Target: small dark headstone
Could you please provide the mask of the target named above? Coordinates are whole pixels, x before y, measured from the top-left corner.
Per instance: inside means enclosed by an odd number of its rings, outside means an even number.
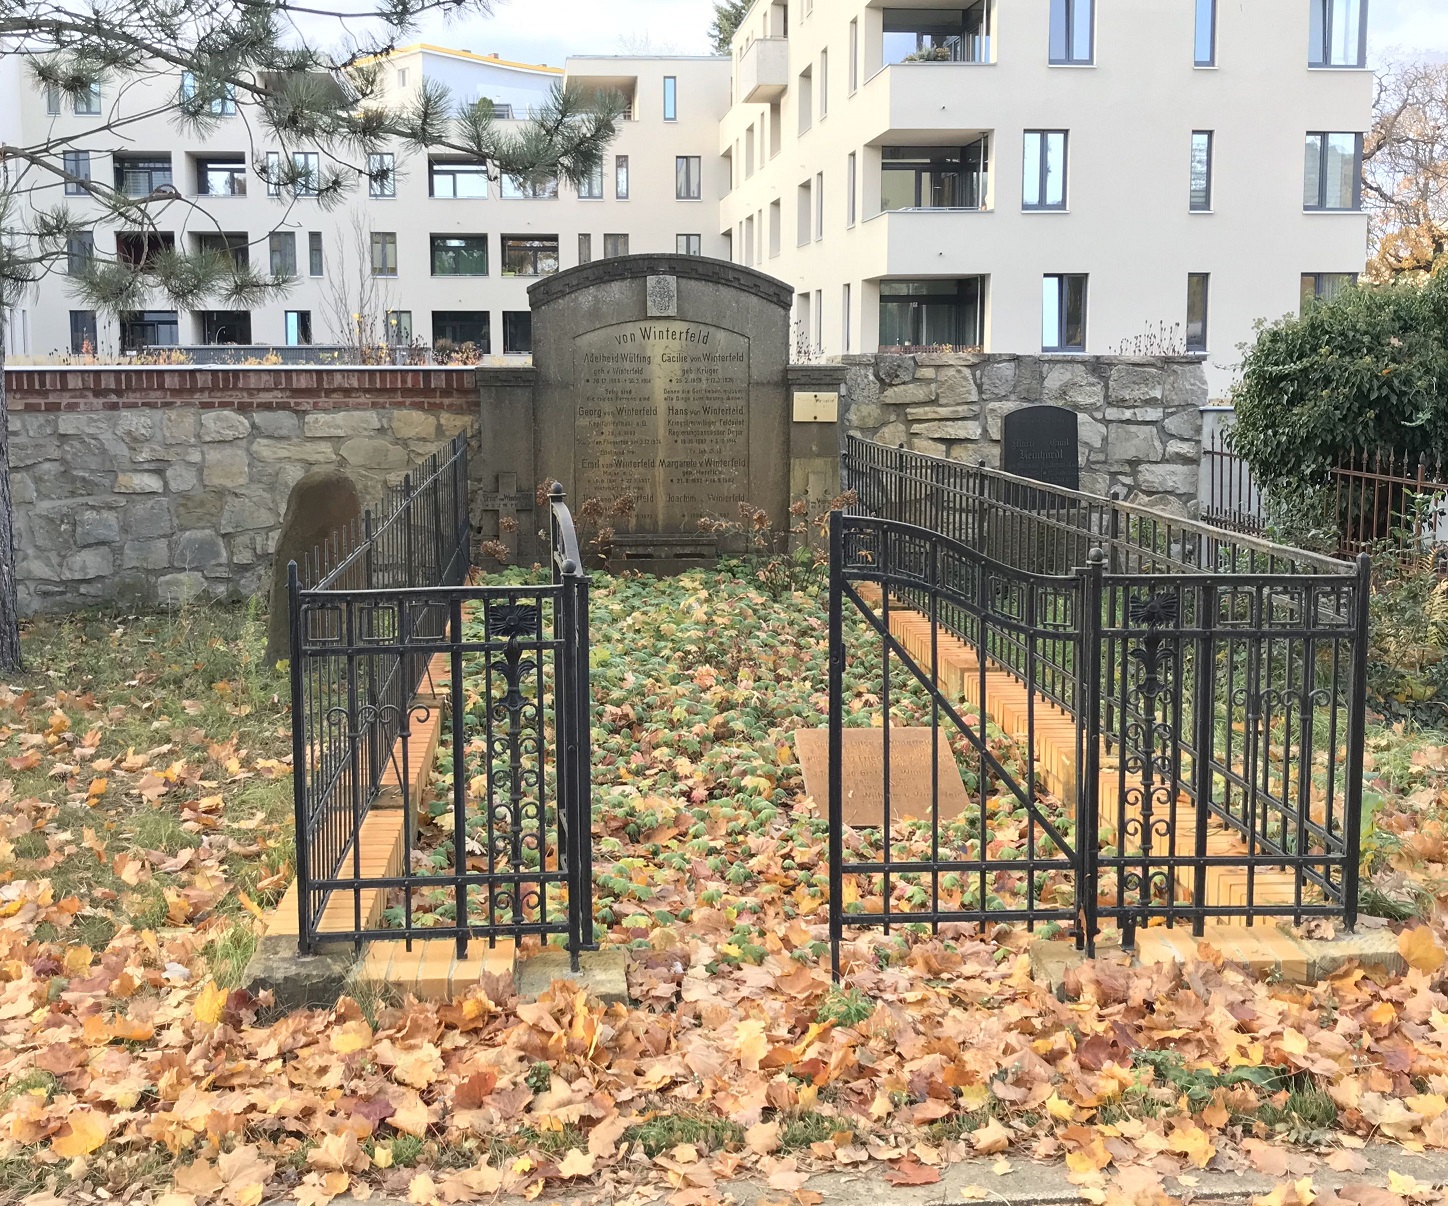
[[[1080,487],[1077,413],[1063,408],[1043,405],[1022,408],[1006,415],[1004,420],[1002,468],[1007,472],[1062,488],[1076,490]]]
[[[337,530],[353,523],[361,513],[362,508],[356,485],[346,474],[334,469],[321,469],[310,473],[296,484],[291,492],[274,556],[267,643],[264,659],[269,666],[290,656],[288,597],[288,563],[295,560],[300,564]]]

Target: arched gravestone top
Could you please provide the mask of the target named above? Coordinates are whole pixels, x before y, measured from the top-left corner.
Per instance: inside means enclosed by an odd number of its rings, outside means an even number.
[[[1077,413],[1064,408],[1042,405],[1026,407],[1010,412],[1004,418],[1002,444],[1002,468],[1006,472],[1066,489],[1080,490],[1080,478]]]
[[[575,510],[590,498],[603,503],[615,560],[642,558],[676,562],[713,556],[716,538],[700,531],[701,518],[737,519],[741,502],[768,513],[781,531],[788,527],[789,421],[785,379],[790,343],[791,285],[744,266],[697,256],[637,255],[595,261],[531,285],[535,390],[534,481],[560,480]]]
[[[299,566],[337,530],[353,523],[361,513],[362,507],[356,485],[346,474],[336,469],[324,468],[309,473],[296,483],[289,497],[274,558],[265,662],[271,664],[290,656],[288,563],[295,560]]]

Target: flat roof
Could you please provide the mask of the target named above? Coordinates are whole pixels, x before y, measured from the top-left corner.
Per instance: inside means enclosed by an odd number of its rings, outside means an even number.
[[[410,45],[397,48],[386,55],[374,56],[363,61],[373,61],[384,58],[392,58],[406,54],[422,52],[445,55],[512,69],[559,75],[564,73],[563,68],[542,64],[530,64],[501,59],[494,55],[478,54],[472,51],[450,48],[427,43],[415,43]]]

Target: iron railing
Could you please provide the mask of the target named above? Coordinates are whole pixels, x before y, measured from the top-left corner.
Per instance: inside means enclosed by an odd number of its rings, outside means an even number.
[[[1026,915],[1028,921],[1060,920],[1059,899],[1042,904],[1027,887],[1040,873],[1030,853],[1042,839],[1070,878],[1078,939],[1090,948],[1103,921],[1119,925],[1129,946],[1136,927],[1155,919],[1201,931],[1210,919],[1327,916],[1356,921],[1369,564],[1365,556],[1352,564],[1129,504],[851,438],[845,453],[845,483],[859,500],[855,513],[833,519],[832,634],[843,633],[837,613],[852,601],[889,658],[904,660],[926,690],[951,689],[931,706],[980,758],[992,748],[982,717],[990,717],[1017,737],[1008,775],[986,763],[980,773],[981,823],[990,788],[1016,804],[1009,822],[1013,871],[988,855],[989,836],[970,855],[928,860],[910,873],[977,874],[1015,883],[1014,904],[997,892],[966,909],[898,908],[873,862],[845,859],[838,874],[863,877],[877,898],[862,914],[846,915],[832,902],[832,924],[891,925]],[[891,606],[914,613],[916,649],[889,633]],[[942,641],[971,667],[964,681],[939,674]],[[1041,803],[1042,791],[1066,798],[1070,816],[1055,821]],[[831,729],[840,724],[841,681],[832,664]],[[837,760],[831,767],[831,809],[840,780]],[[954,839],[936,821],[935,847]],[[845,650],[837,641],[831,653],[844,666]]]

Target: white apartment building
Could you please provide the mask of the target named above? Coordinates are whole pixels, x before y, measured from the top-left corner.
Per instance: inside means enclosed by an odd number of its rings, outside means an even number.
[[[7,317],[10,362],[45,361],[89,348],[110,356],[144,346],[221,344],[284,345],[347,343],[360,315],[369,335],[402,344],[466,344],[493,356],[526,356],[532,348],[527,286],[539,276],[604,256],[663,251],[722,256],[728,248],[717,223],[726,166],[713,148],[728,101],[729,64],[726,58],[584,56],[568,59],[564,68],[513,63],[469,52],[416,44],[390,55],[382,77],[389,101],[404,103],[424,78],[440,79],[459,103],[489,97],[501,120],[523,120],[560,79],[623,94],[631,108],[599,174],[579,190],[565,184],[532,188],[490,178],[483,165],[451,154],[394,156],[395,181],[380,186],[366,178],[337,206],[271,195],[253,165],[279,153],[240,104],[204,139],[187,136],[164,110],[184,85],[181,77],[159,77],[77,106],[47,96],[22,74],[17,56],[0,56],[0,122],[11,121],[8,136],[30,146],[56,135],[74,135],[65,164],[74,174],[110,179],[138,197],[174,192],[175,200],[151,204],[162,244],[195,250],[209,245],[246,256],[257,269],[296,277],[285,296],[247,311],[213,309],[179,312],[163,299],[119,322],[80,307],[68,286],[65,265],[29,290]],[[104,222],[72,247],[73,255],[136,256],[147,251],[140,235]],[[110,116],[113,106],[130,113],[161,112],[113,131],[86,132]],[[321,150],[297,152],[319,173],[367,165],[334,163]],[[62,199],[58,184],[38,198],[46,206]],[[82,213],[92,203],[83,195],[63,199]],[[7,88],[20,99],[13,108],[3,102]]]
[[[1213,395],[1223,394],[1255,321],[1297,310],[1304,294],[1328,294],[1363,268],[1368,230],[1357,187],[1363,134],[1370,125],[1374,75],[1365,67],[1367,0],[810,0],[756,0],[733,41],[733,102],[720,128],[719,149],[730,164],[731,187],[720,208],[734,257],[794,284],[798,333],[825,354],[873,350],[882,345],[950,345],[999,352],[1116,352],[1149,331],[1175,327],[1178,344],[1207,357]]]

